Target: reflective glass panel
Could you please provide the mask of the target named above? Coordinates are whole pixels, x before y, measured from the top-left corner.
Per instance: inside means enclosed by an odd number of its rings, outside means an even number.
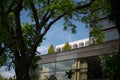
[[[50,76],[55,74],[53,73],[41,73],[43,74],[39,74],[39,80],[49,80]]]
[[[55,71],[55,63],[49,63],[45,64],[40,64],[39,67],[39,71],[42,72],[48,72]]]
[[[56,71],[62,70],[73,69],[74,66],[75,68],[75,60],[67,60],[69,61],[65,61],[57,62],[56,65]]]
[[[116,30],[111,30],[106,32],[105,33],[105,41],[114,40],[119,38],[118,31]]]
[[[59,71],[61,72],[56,72],[56,74],[55,77],[56,75],[57,80],[72,80],[68,78],[65,71]]]

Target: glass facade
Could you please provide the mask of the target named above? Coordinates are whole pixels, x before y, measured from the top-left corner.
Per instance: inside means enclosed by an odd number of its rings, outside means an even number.
[[[68,61],[64,61],[56,62],[56,71],[64,70],[68,70],[73,68],[74,66],[75,60],[66,60]]]
[[[52,76],[52,77],[57,79],[58,80],[85,80],[92,79],[96,79],[100,78],[99,79],[103,78],[103,76],[101,72],[101,69],[99,61],[96,64],[97,59],[96,57],[92,57],[92,58],[79,59],[75,59],[63,61],[54,62],[50,63],[42,64],[39,65],[39,70],[38,68],[37,73],[39,76],[38,80],[49,80],[50,77]],[[96,73],[95,70],[97,69],[98,69]]]
[[[43,64],[39,65],[39,71],[42,72],[50,72],[55,71],[55,63],[46,63],[48,64]]]
[[[107,30],[105,33],[105,41],[114,40],[119,38],[119,34],[117,30],[115,29],[110,29],[112,30]]]
[[[102,27],[102,29],[105,29],[114,27],[115,25],[107,19],[103,19],[103,20],[98,21],[97,25]]]

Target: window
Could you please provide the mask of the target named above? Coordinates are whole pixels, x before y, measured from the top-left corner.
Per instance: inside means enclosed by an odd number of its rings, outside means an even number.
[[[77,48],[77,44],[74,44],[73,47],[73,49]]]
[[[64,61],[56,62],[56,71],[63,70],[65,70],[70,69],[74,67],[75,60],[66,60],[68,61]]]
[[[84,47],[84,43],[79,43],[79,47]]]
[[[69,79],[68,79],[66,75],[66,71],[58,71],[60,72],[56,72],[56,76],[57,80],[71,80]]]
[[[51,63],[41,64],[39,66],[39,70],[36,71],[38,71],[37,73],[39,80],[46,80],[50,79],[51,75],[53,78],[57,78],[57,80],[96,80],[100,79],[98,80],[103,80],[103,74],[101,64],[99,57],[94,56],[96,57],[82,58],[82,59],[80,58],[71,60],[61,61],[55,63]]]
[[[57,52],[61,52],[62,51],[61,48],[57,48]]]
[[[53,73],[42,73],[40,74],[39,75],[39,79],[37,80],[48,80],[52,74],[53,75],[55,74]]]
[[[90,44],[89,40],[88,42],[87,40],[85,43],[85,46],[89,46]]]
[[[55,63],[49,63],[45,64],[40,64],[39,67],[39,71],[42,72],[48,72],[55,71]]]
[[[118,31],[114,29],[115,30],[110,30],[105,32],[105,41],[114,40],[119,38],[119,36]]]
[[[88,79],[93,80],[91,79],[95,80],[99,80],[97,79],[102,80],[103,80],[103,74],[101,65],[101,61],[100,61],[99,57],[91,57],[87,59],[88,65]]]

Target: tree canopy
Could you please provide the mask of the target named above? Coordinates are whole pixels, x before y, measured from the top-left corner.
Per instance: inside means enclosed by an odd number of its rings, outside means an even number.
[[[55,50],[53,45],[51,44],[48,50],[48,54],[56,53],[55,52]]]
[[[103,70],[105,74],[106,77],[111,80],[119,80],[120,79],[119,75],[120,75],[119,69],[120,71],[120,57],[119,59],[120,55],[120,14],[119,16],[120,12],[120,9],[119,11],[120,5],[120,1],[118,0],[113,0],[115,1],[111,0],[105,0],[105,1],[107,8],[106,8],[109,13],[108,12],[108,17],[110,21],[114,23],[116,28],[117,28],[119,35],[119,41],[118,39],[119,43],[119,47],[118,52],[114,53],[111,55],[107,55],[103,56],[103,62],[104,60],[103,65]]]
[[[71,47],[68,42],[66,42],[63,48],[63,51],[66,51],[71,50]]]

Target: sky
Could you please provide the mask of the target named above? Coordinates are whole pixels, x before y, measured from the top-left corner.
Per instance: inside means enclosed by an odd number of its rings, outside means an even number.
[[[47,54],[47,51],[50,45],[53,44],[55,48],[56,45],[62,44],[66,42],[70,42],[78,40],[84,39],[89,37],[89,28],[85,27],[87,26],[81,22],[73,21],[74,24],[76,24],[77,28],[76,27],[77,33],[75,34],[73,34],[69,31],[64,31],[63,28],[63,20],[61,19],[58,21],[53,25],[52,26],[48,32],[45,36],[44,38],[47,38],[42,42],[41,46],[38,46],[37,51],[38,51],[42,54],[41,55]],[[6,67],[2,67],[1,69],[0,67],[0,73],[3,77],[8,78],[11,76],[14,76],[15,73],[14,70],[10,71],[6,71],[5,68]],[[28,16],[27,18],[27,13],[23,10],[21,14],[21,20],[22,22],[20,23],[25,22],[30,22],[31,20]]]
[[[38,51],[42,53],[40,54],[47,54],[47,51],[51,43],[52,45],[53,43],[54,47],[57,45],[62,44],[66,42],[70,42],[78,40],[84,39],[89,37],[89,28],[86,27],[86,25],[80,22],[74,21],[74,22],[77,26],[77,33],[76,34],[72,34],[69,30],[65,31],[63,29],[63,20],[62,19],[60,20],[53,25],[52,27],[45,36],[46,39],[43,41],[42,45],[37,48]]]

